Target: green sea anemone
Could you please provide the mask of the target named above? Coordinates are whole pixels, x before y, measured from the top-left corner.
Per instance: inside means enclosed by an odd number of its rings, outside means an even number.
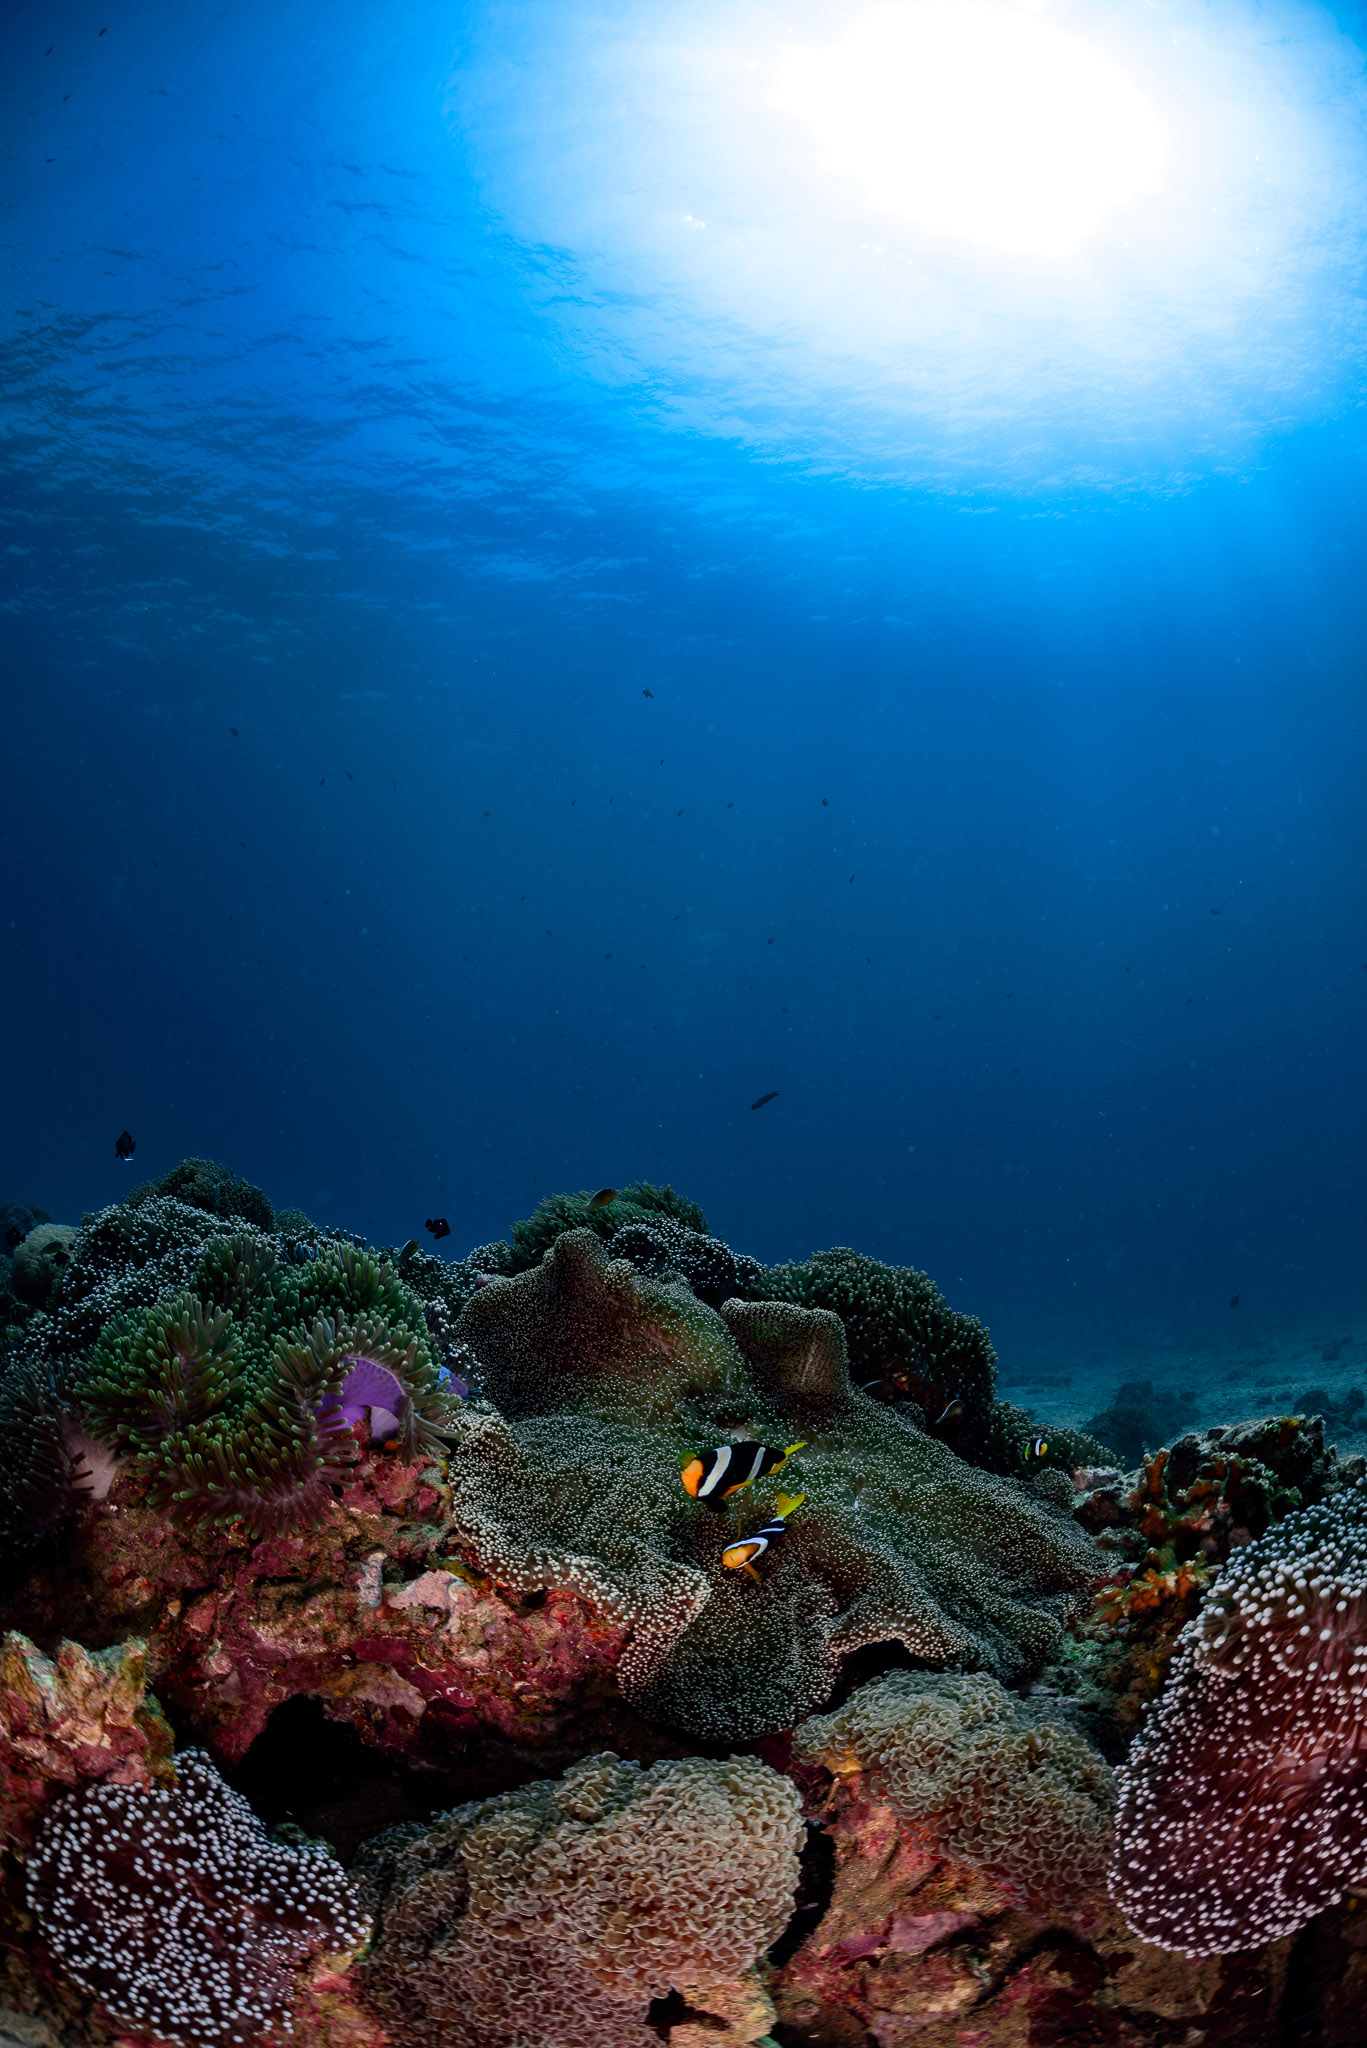
[[[331,1245],[303,1264],[283,1264],[262,1240],[244,1235],[217,1240],[204,1252],[188,1290],[169,1302],[117,1319],[101,1333],[93,1360],[75,1390],[93,1435],[112,1449],[139,1462],[150,1478],[150,1499],[184,1521],[240,1520],[258,1536],[315,1522],[325,1515],[334,1485],[357,1454],[356,1425],[364,1423],[372,1439],[393,1438],[410,1459],[437,1441],[452,1407],[430,1350],[421,1306],[387,1262],[349,1244]]]

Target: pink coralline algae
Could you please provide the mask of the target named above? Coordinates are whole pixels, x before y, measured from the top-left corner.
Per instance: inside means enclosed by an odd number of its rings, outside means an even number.
[[[40,1640],[60,1628],[87,1642],[134,1634],[145,1641],[148,1681],[161,1699],[191,1717],[199,1736],[230,1762],[241,1758],[279,1705],[301,1694],[318,1700],[331,1718],[351,1723],[368,1743],[417,1762],[440,1764],[482,1735],[537,1752],[556,1745],[609,1690],[626,1632],[568,1588],[528,1601],[503,1592],[464,1564],[440,1470],[372,1447],[362,1452],[322,1528],[257,1541],[240,1529],[189,1532],[148,1504],[146,1479],[125,1470],[106,1500],[91,1505],[73,1537],[67,1565],[32,1579],[12,1618]]]
[[[1329,1504],[1295,1514],[1227,1563],[1201,1615],[1183,1630],[1167,1689],[1132,1750],[1122,1783],[1112,1895],[1143,1939],[1194,1958],[1245,1950],[1294,1932],[1367,1876],[1367,1491],[1361,1482]]]
[[[55,1792],[99,1781],[122,1785],[146,1785],[171,1775],[172,1734],[154,1699],[146,1697],[146,1645],[134,1640],[92,1653],[72,1641],[62,1641],[53,1657],[46,1657],[24,1634],[7,1632],[0,1648],[0,1843],[27,1847],[36,1820]]]
[[[343,1871],[326,1850],[287,1848],[271,1841],[242,1798],[227,1787],[202,1751],[178,1756],[175,1789],[103,1785],[62,1796],[45,1822],[29,1864],[27,1900],[56,1959],[80,1989],[98,1998],[117,2020],[185,2048],[242,2048],[273,2026],[287,2026],[297,1970],[310,1956],[353,1954],[367,1938],[370,1926]]]

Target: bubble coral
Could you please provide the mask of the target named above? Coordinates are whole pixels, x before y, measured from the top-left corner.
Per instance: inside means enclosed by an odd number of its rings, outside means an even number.
[[[864,1685],[838,1712],[806,1721],[795,1731],[794,1752],[799,1761],[821,1764],[839,1776],[866,1773],[870,1794],[885,1801],[916,1840],[954,1861],[974,1866],[1038,1912],[1077,1903],[1102,1886],[1111,1845],[1115,1793],[1112,1772],[1076,1731],[1017,1700],[988,1676],[896,1672]]]
[[[1367,1492],[1361,1482],[1327,1503],[1294,1513],[1226,1562],[1201,1612],[1180,1635],[1167,1687],[1137,1738],[1123,1774],[1111,1894],[1141,1938],[1190,1957],[1233,1953],[1291,1934],[1367,1875]]]
[[[243,1799],[226,1786],[205,1753],[191,1750],[176,1758],[177,1782],[173,1789],[105,1784],[62,1796],[46,1818],[28,1869],[28,1903],[55,1958],[82,1990],[100,1999],[115,2019],[185,2048],[239,2048],[287,2019],[297,1972],[314,1955],[354,1952],[368,1936],[368,1922],[341,1868],[326,1850],[288,1848],[271,1842]]]
[[[634,1630],[618,1671],[623,1692],[642,1713],[711,1740],[744,1740],[788,1726],[827,1697],[843,1656],[868,1643],[896,1639],[928,1663],[982,1665],[1009,1677],[1032,1669],[1057,1641],[1069,1599],[1101,1575],[1096,1553],[1064,1512],[976,1469],[851,1386],[841,1319],[791,1303],[731,1301],[720,1316],[681,1286],[643,1278],[585,1231],[561,1235],[537,1269],[492,1281],[467,1302],[457,1332],[475,1355],[499,1417],[468,1420],[448,1465],[455,1521],[484,1571],[511,1588],[569,1585]],[[720,1564],[736,1528],[686,1499],[679,1481],[681,1453],[743,1437],[775,1445],[807,1440],[783,1481],[806,1495],[756,1586]],[[772,1482],[737,1498],[736,1518],[772,1510]]]
[[[611,2048],[658,2048],[659,2034],[646,2024],[650,2001],[678,1991],[717,2043],[756,2038],[720,2025],[739,2002],[764,2011],[763,1997],[736,2001],[736,1985],[782,1932],[792,1912],[803,1829],[793,1784],[754,1758],[668,1760],[644,1769],[607,1753],[579,1762],[559,1780],[539,1782],[441,1816],[433,1824],[394,1828],[363,1849],[355,1871],[375,1909],[376,1936],[363,1970],[364,1998],[404,2047],[408,2048]]]

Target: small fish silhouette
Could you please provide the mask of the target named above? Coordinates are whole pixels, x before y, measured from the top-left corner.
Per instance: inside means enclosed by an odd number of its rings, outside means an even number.
[[[11,1226],[5,1233],[4,1242],[6,1249],[12,1251],[22,1242],[23,1234],[17,1226]]]
[[[228,729],[233,737],[239,736],[237,728],[230,728]]]
[[[415,1238],[409,1238],[401,1248],[398,1256],[402,1261],[420,1249],[420,1241]]]
[[[829,807],[829,799],[823,796],[822,801],[823,807]]]
[[[1231,1310],[1238,1307],[1240,1300],[1240,1295],[1236,1293],[1230,1300],[1229,1307]]]
[[[777,1098],[781,1091],[775,1090],[764,1094],[751,1104],[751,1111],[757,1110],[772,1100]]]
[[[425,1218],[425,1227],[435,1239],[441,1239],[450,1235],[450,1228],[448,1220],[444,1217]]]
[[[611,1187],[606,1187],[595,1193],[588,1204],[590,1211],[595,1211],[605,1208],[617,1199],[618,1191]]]
[[[115,1149],[117,1157],[126,1163],[131,1161],[136,1148],[136,1142],[129,1131],[125,1128],[116,1140]]]
[[[653,692],[647,688],[643,688],[642,695],[647,698],[653,698]]]

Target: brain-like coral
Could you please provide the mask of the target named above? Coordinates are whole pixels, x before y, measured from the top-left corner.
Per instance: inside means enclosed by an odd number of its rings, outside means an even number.
[[[28,1901],[54,1957],[81,1989],[100,1999],[115,2019],[185,2048],[239,2048],[287,2020],[298,1969],[314,1955],[352,1952],[365,1940],[369,1926],[346,1876],[326,1851],[289,1848],[271,1842],[244,1801],[224,1784],[205,1754],[192,1751],[178,1757],[176,1787],[103,1784],[64,1795],[53,1804],[28,1867]]]
[[[1201,1612],[1180,1636],[1167,1688],[1138,1737],[1123,1774],[1111,1892],[1137,1932],[1150,1942],[1193,1957],[1234,1952],[1289,1934],[1367,1876],[1367,1487],[1360,1482],[1327,1503],[1292,1514],[1226,1563]]]
[[[986,1676],[897,1672],[865,1685],[836,1713],[806,1721],[795,1733],[794,1748],[799,1760],[823,1765],[838,1775],[865,1774],[872,1797],[885,1800],[913,1835],[952,1860],[974,1866],[1038,1911],[1074,1904],[1101,1888],[1111,1847],[1115,1795],[1113,1775],[1103,1760],[1075,1731],[1020,1702]]]
[[[661,2036],[646,2025],[649,2003],[673,1990],[714,2022],[702,2039],[742,2039],[719,2025],[742,1977],[783,1931],[793,1909],[802,1831],[793,1784],[753,1758],[669,1760],[645,1770],[607,1754],[588,1758],[565,1774],[379,1837],[363,1851],[356,1870],[376,1913],[376,1939],[364,1969],[365,1996],[403,2048],[591,2048],[656,2048]],[[713,1986],[732,1995],[707,2006]]]
[[[355,1454],[354,1424],[369,1412],[371,1435],[394,1435],[409,1458],[434,1441],[452,1410],[430,1351],[420,1306],[390,1264],[346,1244],[329,1244],[305,1262],[284,1262],[260,1236],[233,1233],[208,1244],[184,1293],[103,1327],[91,1362],[76,1378],[75,1395],[94,1435],[113,1450],[131,1456],[152,1475],[152,1503],[188,1520],[241,1520],[258,1533],[315,1522],[325,1514],[342,1467]]]
[[[734,1302],[719,1316],[682,1286],[652,1281],[609,1257],[593,1234],[563,1234],[538,1268],[485,1285],[468,1301],[457,1332],[475,1354],[499,1416],[467,1419],[449,1461],[454,1516],[485,1572],[515,1589],[570,1585],[634,1630],[618,1676],[639,1710],[709,1740],[746,1739],[787,1726],[822,1703],[848,1650],[894,1639],[931,1664],[981,1666],[1008,1678],[1033,1668],[1056,1642],[1069,1599],[1101,1576],[1094,1548],[1063,1511],[972,1467],[902,1417],[868,1400],[851,1385],[841,1319],[791,1303]],[[690,1451],[743,1438],[778,1445],[806,1442],[781,1481],[806,1497],[753,1581],[720,1562],[737,1531],[773,1511],[775,1481],[755,1486],[720,1516],[683,1494],[679,1467]]]

